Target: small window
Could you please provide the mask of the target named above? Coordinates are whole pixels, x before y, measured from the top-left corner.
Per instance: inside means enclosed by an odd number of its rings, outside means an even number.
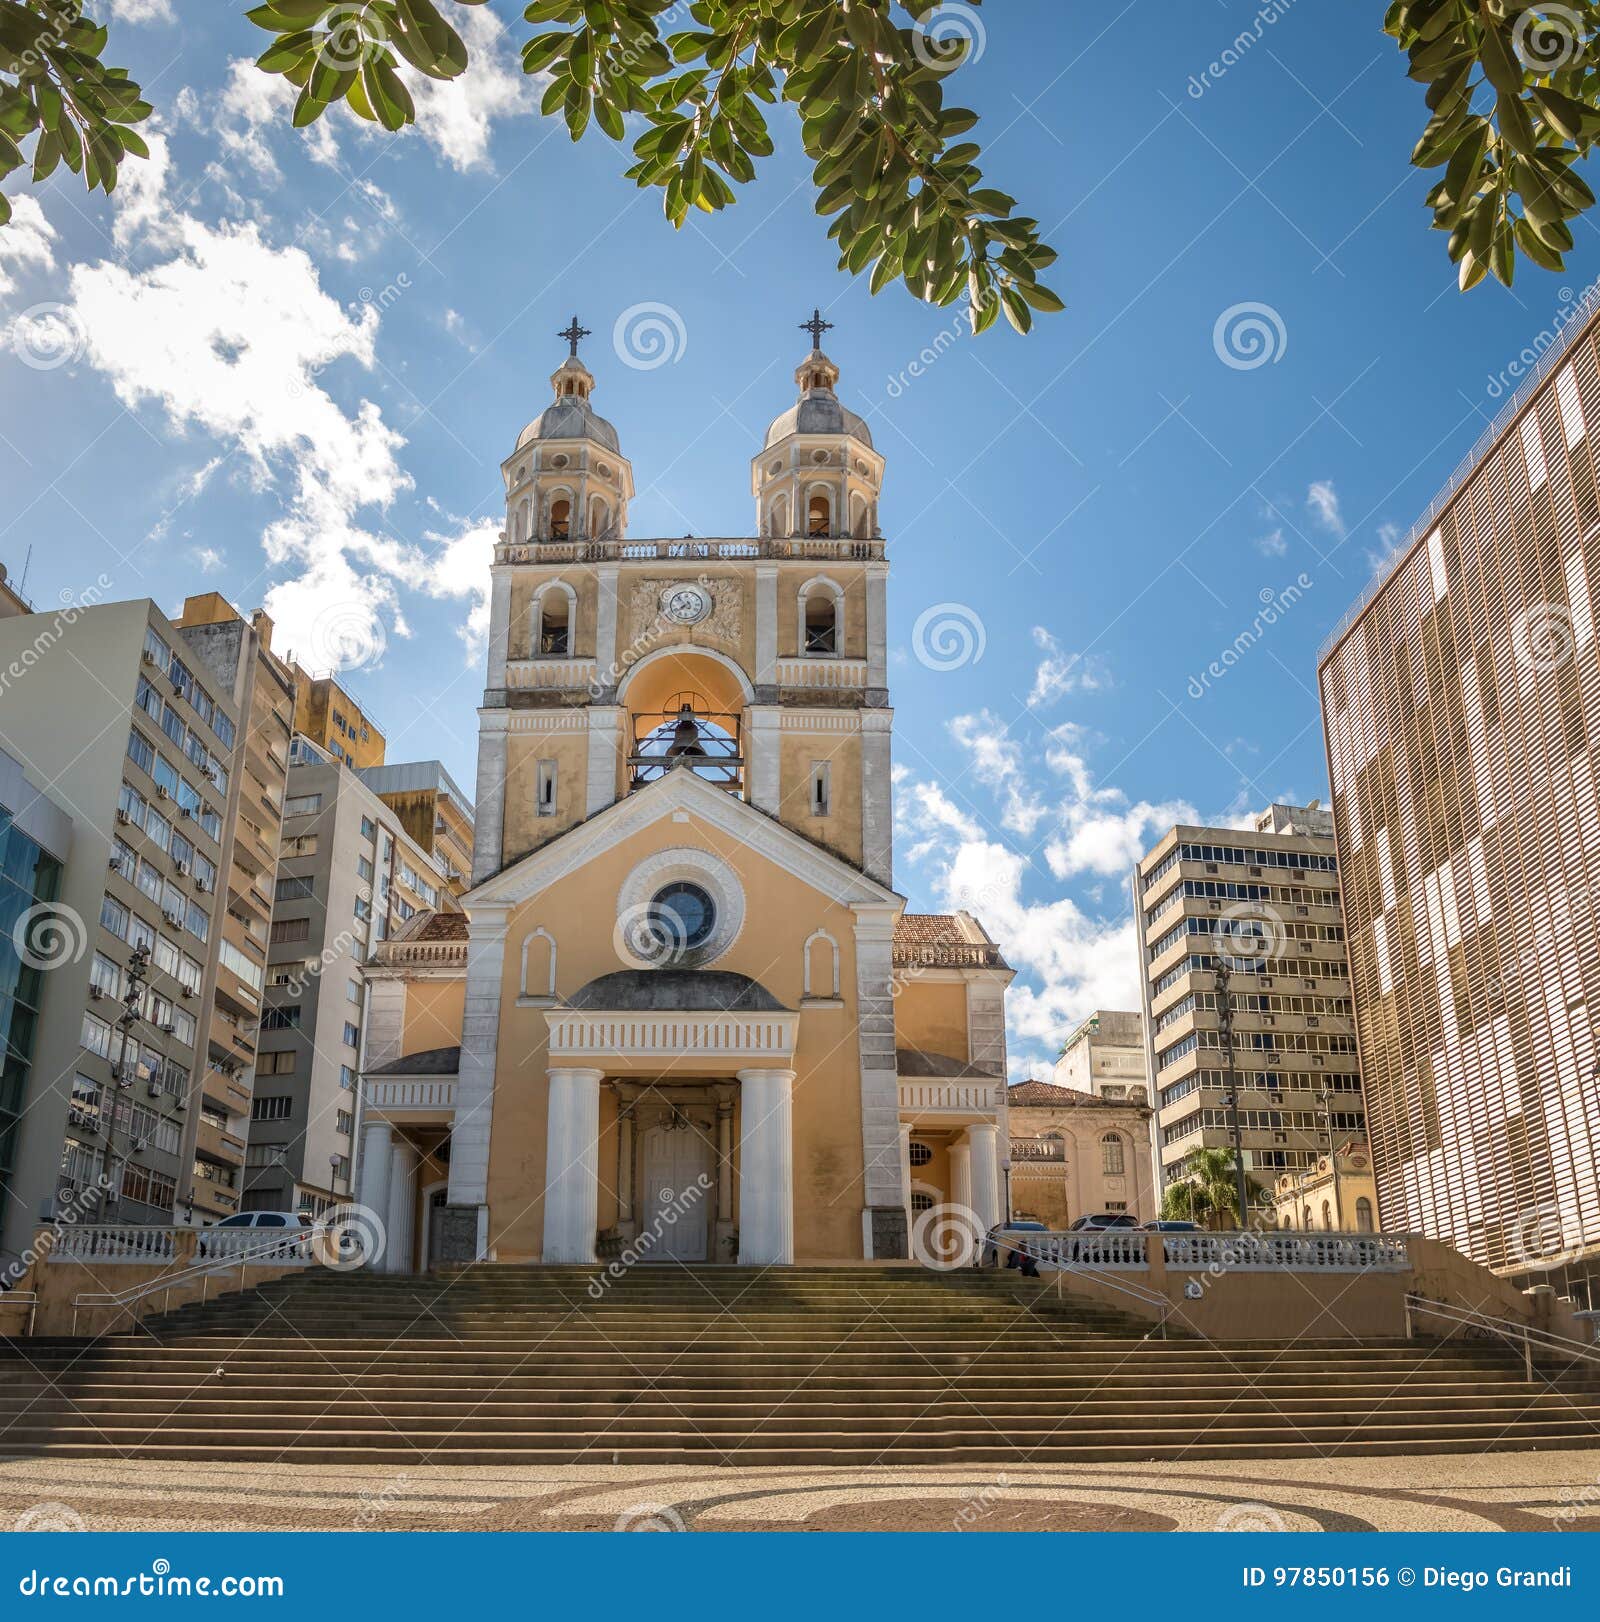
[[[933,1196],[924,1192],[912,1192],[910,1199],[910,1205],[913,1215],[919,1215],[932,1209],[935,1202]]]
[[[812,816],[826,817],[830,814],[831,804],[831,770],[829,762],[817,762],[813,764],[810,797],[810,811]]]
[[[925,1143],[913,1140],[909,1145],[909,1161],[912,1167],[916,1168],[926,1166],[931,1162],[933,1155],[931,1148]]]
[[[566,657],[570,651],[570,622],[568,601],[564,593],[558,590],[549,590],[539,601],[539,654],[547,656]]]
[[[555,816],[557,809],[557,762],[553,760],[540,760],[537,769],[537,785],[536,814],[541,817]]]
[[[1114,1133],[1107,1133],[1101,1138],[1103,1175],[1114,1176],[1124,1175],[1125,1170],[1125,1160],[1124,1143],[1120,1136]]]
[[[1367,1197],[1360,1197],[1356,1203],[1356,1211],[1357,1231],[1364,1233],[1374,1232],[1374,1216],[1372,1203]]]
[[[552,502],[550,513],[550,536],[552,540],[563,541],[570,539],[571,512],[571,502],[566,498],[559,498]]]
[[[824,591],[813,594],[806,600],[804,618],[804,652],[809,655],[829,655],[838,653],[839,643],[836,602],[830,593]]]
[[[824,493],[811,496],[808,503],[807,524],[808,535],[812,537],[827,537],[831,532],[831,514],[829,498]]]

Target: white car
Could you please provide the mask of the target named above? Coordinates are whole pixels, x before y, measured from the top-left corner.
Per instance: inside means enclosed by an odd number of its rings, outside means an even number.
[[[197,1245],[197,1254],[204,1259],[209,1253],[223,1257],[238,1255],[237,1245],[208,1247],[206,1233],[224,1230],[290,1230],[296,1234],[305,1234],[315,1225],[301,1212],[252,1211],[235,1213],[207,1230],[202,1230]],[[261,1247],[255,1247],[251,1241],[243,1242],[247,1248],[264,1248],[271,1244],[267,1232],[262,1232]],[[286,1235],[285,1250],[293,1248]]]

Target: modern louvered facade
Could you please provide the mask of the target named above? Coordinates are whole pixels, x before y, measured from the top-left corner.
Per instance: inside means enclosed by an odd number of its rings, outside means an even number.
[[[1600,1082],[1596,1029],[1600,1022],[1600,818],[1594,753],[1600,749],[1600,645],[1595,641],[1590,581],[1600,584],[1600,502],[1594,465],[1600,431],[1599,319],[1569,327],[1323,651],[1319,673],[1363,1076],[1383,1227],[1436,1235],[1497,1270],[1600,1294]]]

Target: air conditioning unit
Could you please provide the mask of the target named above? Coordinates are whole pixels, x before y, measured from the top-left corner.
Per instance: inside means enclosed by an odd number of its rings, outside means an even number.
[[[175,1024],[164,1024],[159,1027],[163,1034],[171,1036],[175,1034],[176,1028]]]
[[[194,988],[186,984],[180,984],[178,995],[185,1000],[191,1000],[194,995]]]
[[[185,1094],[176,1094],[173,1101],[173,1108],[177,1111],[181,1112],[186,1111],[188,1100]]]
[[[147,1140],[143,1139],[136,1139],[132,1141],[131,1152],[135,1154],[139,1154],[145,1152],[147,1148]]]
[[[156,790],[158,798],[162,800],[166,800],[170,798],[169,792],[164,786],[158,785]]]
[[[161,1096],[162,1088],[158,1081],[152,1080],[148,1085],[148,1095],[152,1098],[157,1098]]]
[[[180,810],[179,814],[181,819],[193,820],[194,815],[193,809],[187,806],[183,806]]]
[[[156,666],[157,662],[153,654],[150,650],[146,649],[142,651],[142,662],[152,666]]]
[[[210,893],[211,886],[203,877],[195,880],[195,887],[198,892],[202,894]]]
[[[175,868],[175,872],[178,877],[188,877],[190,870],[189,865],[181,859],[174,863]]]
[[[174,911],[164,911],[163,916],[168,923],[176,927],[182,925],[182,919],[181,915]]]
[[[126,810],[120,808],[115,812],[115,817],[118,824],[126,826],[132,824],[132,819],[130,815]]]
[[[91,999],[97,1001],[103,999],[106,994],[103,988],[96,984],[91,983],[89,987],[89,995]]]

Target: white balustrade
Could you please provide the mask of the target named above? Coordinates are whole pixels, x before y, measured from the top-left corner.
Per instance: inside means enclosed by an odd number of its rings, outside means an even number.
[[[134,1224],[64,1224],[50,1239],[48,1259],[52,1261],[150,1265],[170,1262],[174,1254],[174,1235],[187,1230]]]
[[[596,665],[593,659],[551,657],[547,658],[508,660],[506,667],[506,685],[513,689],[573,689],[589,687],[595,679]]]
[[[959,1081],[901,1080],[898,1084],[900,1110],[922,1114],[947,1112],[992,1114],[999,1108],[1001,1087],[997,1082],[964,1080]]]
[[[816,657],[781,658],[776,662],[779,686],[835,690],[864,688],[867,683],[867,662],[863,659]]]
[[[551,1057],[671,1058],[679,1055],[788,1058],[794,1050],[797,1015],[578,1013],[565,1011],[548,1013]]]
[[[206,1228],[128,1224],[65,1224],[50,1237],[47,1262],[153,1266],[190,1265],[183,1245],[193,1238],[193,1264],[244,1262],[275,1266],[306,1266],[315,1261],[314,1229]]]
[[[364,1084],[368,1107],[384,1111],[403,1110],[431,1110],[454,1112],[457,1086],[457,1079],[415,1078],[370,1079]]]
[[[1099,1232],[1074,1231],[1019,1235],[1018,1239],[1037,1260],[1046,1265],[1062,1269],[1148,1270],[1147,1235],[1137,1230],[1112,1230]]]
[[[1179,1270],[1210,1271],[1395,1272],[1410,1271],[1411,1263],[1404,1238],[1368,1234],[1289,1232],[1262,1233],[1169,1233],[1162,1235],[1168,1268]]]

